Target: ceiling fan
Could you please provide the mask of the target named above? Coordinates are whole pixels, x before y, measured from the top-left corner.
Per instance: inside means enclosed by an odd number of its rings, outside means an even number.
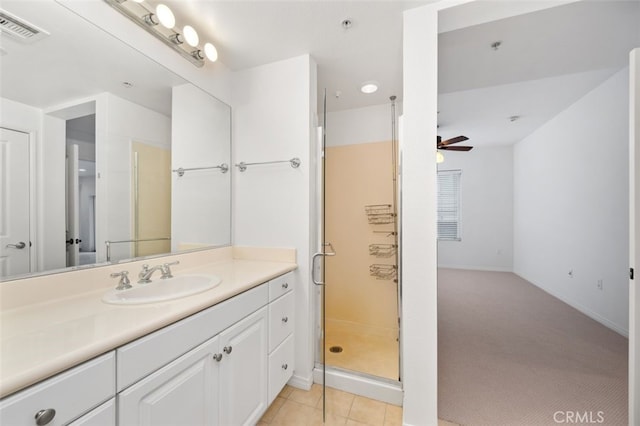
[[[469,139],[465,136],[460,136],[454,137],[443,141],[441,137],[437,135],[437,149],[440,150],[463,151],[469,151],[474,147],[470,146],[450,146]]]

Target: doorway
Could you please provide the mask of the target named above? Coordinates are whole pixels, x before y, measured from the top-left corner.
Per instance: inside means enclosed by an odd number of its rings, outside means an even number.
[[[503,99],[502,105],[514,106],[513,99],[526,99],[531,106],[536,104],[536,96],[543,93],[545,84],[555,87],[546,98],[555,99],[566,93],[566,104],[557,109],[549,118],[531,128],[526,135],[514,139],[512,176],[505,175],[503,181],[514,183],[512,204],[514,245],[511,254],[498,244],[499,238],[482,238],[484,250],[475,257],[476,263],[471,262],[470,243],[476,230],[471,223],[485,217],[484,228],[490,228],[492,219],[505,214],[495,196],[481,191],[462,188],[462,215],[471,210],[469,198],[482,194],[485,207],[497,207],[493,215],[478,209],[460,223],[465,231],[456,251],[441,244],[438,265],[464,269],[504,271],[497,257],[510,254],[513,260],[505,269],[527,279],[541,289],[597,320],[616,332],[598,326],[620,341],[627,332],[627,259],[626,199],[627,125],[623,122],[628,109],[626,100],[628,75],[624,69],[627,55],[623,52],[634,42],[622,46],[617,42],[619,60],[611,69],[574,69],[574,73],[552,76],[537,75],[533,83],[510,81],[509,86],[535,84],[537,89],[525,95],[491,96],[487,88],[465,88],[486,98]],[[590,15],[600,18],[610,13],[618,17],[615,33],[622,38],[630,15],[635,23],[638,16],[631,3],[611,5],[622,9],[614,12],[607,11],[604,4],[578,2],[512,18],[512,28],[525,32],[529,26],[522,23],[536,14],[544,15],[548,33],[558,37],[561,32],[552,30],[555,12],[582,18],[564,21],[572,23],[565,29],[581,34],[581,20]],[[463,182],[477,184],[481,178],[468,172],[473,165],[469,154],[476,154],[485,171],[484,176],[495,174],[505,161],[489,162],[482,144],[482,132],[470,124],[467,116],[466,129],[456,129],[469,137],[475,149],[467,154],[443,153],[456,163],[456,155],[463,156],[455,167],[461,168]],[[490,36],[501,35],[491,41],[484,38],[487,54],[504,69],[506,65],[498,55],[509,56],[505,44],[523,42],[517,34],[495,30]],[[600,156],[590,156],[589,146],[600,147],[598,132],[601,128],[607,135],[607,151],[612,153],[608,163],[611,169],[598,174]],[[505,123],[525,124],[520,120],[536,114],[506,111],[501,116]],[[619,187],[621,191],[602,191],[587,177],[594,174],[609,187]],[[612,30],[588,25],[587,37],[603,37],[600,30],[611,36]],[[449,93],[469,114],[474,102],[464,102],[462,94]],[[583,51],[568,37],[555,39],[555,44],[566,43],[575,52]],[[626,385],[617,385],[618,404],[625,406]],[[501,131],[498,122],[493,126],[494,140],[508,135],[512,129]],[[605,109],[613,114],[592,113],[604,103],[611,106]],[[567,92],[571,85],[583,85],[571,96]],[[487,23],[459,31],[477,32]],[[608,228],[604,237],[599,232],[611,222],[617,225]],[[538,49],[532,44],[528,45],[531,58]],[[534,60],[539,64],[549,59],[544,55]],[[563,234],[553,234],[553,229],[564,229]],[[440,122],[444,102],[439,102]],[[583,209],[587,204],[595,207],[587,212]],[[591,124],[595,119],[598,124],[596,131]],[[440,59],[447,55],[441,48]],[[548,362],[562,362],[560,357]],[[490,112],[490,108],[483,108],[481,112]],[[601,206],[617,206],[609,210]],[[481,118],[489,122],[489,115]],[[618,352],[626,353],[623,346]]]
[[[0,277],[25,274],[31,271],[31,228],[30,224],[31,216],[30,200],[31,188],[31,166],[30,139],[29,134],[11,129],[0,128],[0,205],[2,209],[0,216]]]
[[[67,154],[66,173],[67,178],[66,193],[66,229],[67,267],[96,263],[96,152],[96,114],[91,114],[66,120],[66,150]]]
[[[321,370],[326,369],[327,385],[347,391],[393,403],[401,402],[400,363],[398,243],[397,166],[396,103],[390,100],[389,104],[346,111],[325,112],[326,145],[323,150],[323,163],[320,187],[323,223],[322,239],[327,245],[323,246],[324,285],[320,291],[319,340],[314,378],[318,383],[323,381]],[[358,127],[364,123],[381,122],[380,131],[374,138],[370,133],[358,133]]]

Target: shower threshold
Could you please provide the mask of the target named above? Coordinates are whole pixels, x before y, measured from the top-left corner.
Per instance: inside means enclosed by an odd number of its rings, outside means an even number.
[[[396,405],[402,405],[403,395],[401,382],[385,378],[331,366],[326,366],[326,386],[373,399]],[[322,384],[323,380],[323,372],[321,363],[316,365],[313,372],[314,383]]]

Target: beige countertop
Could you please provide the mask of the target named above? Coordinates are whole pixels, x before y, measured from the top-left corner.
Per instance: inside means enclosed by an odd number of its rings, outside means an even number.
[[[195,256],[183,255],[159,259],[155,263],[181,258],[181,265],[173,268],[175,277],[184,274],[214,274],[222,279],[221,284],[210,290],[190,296],[165,302],[137,305],[112,305],[101,302],[102,295],[117,283],[108,277],[111,272],[128,268],[137,272],[140,262],[102,267],[45,277],[0,283],[0,296],[2,300],[2,310],[0,314],[0,398],[152,332],[227,299],[296,268],[294,250],[276,249],[275,256],[263,249],[248,249],[226,248],[215,251],[211,257],[200,251]],[[52,297],[52,286],[59,287],[58,297]],[[87,281],[83,291],[76,291],[83,280]],[[19,299],[21,303],[12,303],[8,298]]]

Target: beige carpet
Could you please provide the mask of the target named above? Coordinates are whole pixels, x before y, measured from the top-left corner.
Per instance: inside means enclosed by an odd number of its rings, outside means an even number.
[[[485,425],[489,426],[512,425],[524,426],[568,424],[597,424],[623,426],[628,424],[627,397],[628,340],[584,315],[512,273],[439,269],[438,292],[439,417],[463,425]]]

